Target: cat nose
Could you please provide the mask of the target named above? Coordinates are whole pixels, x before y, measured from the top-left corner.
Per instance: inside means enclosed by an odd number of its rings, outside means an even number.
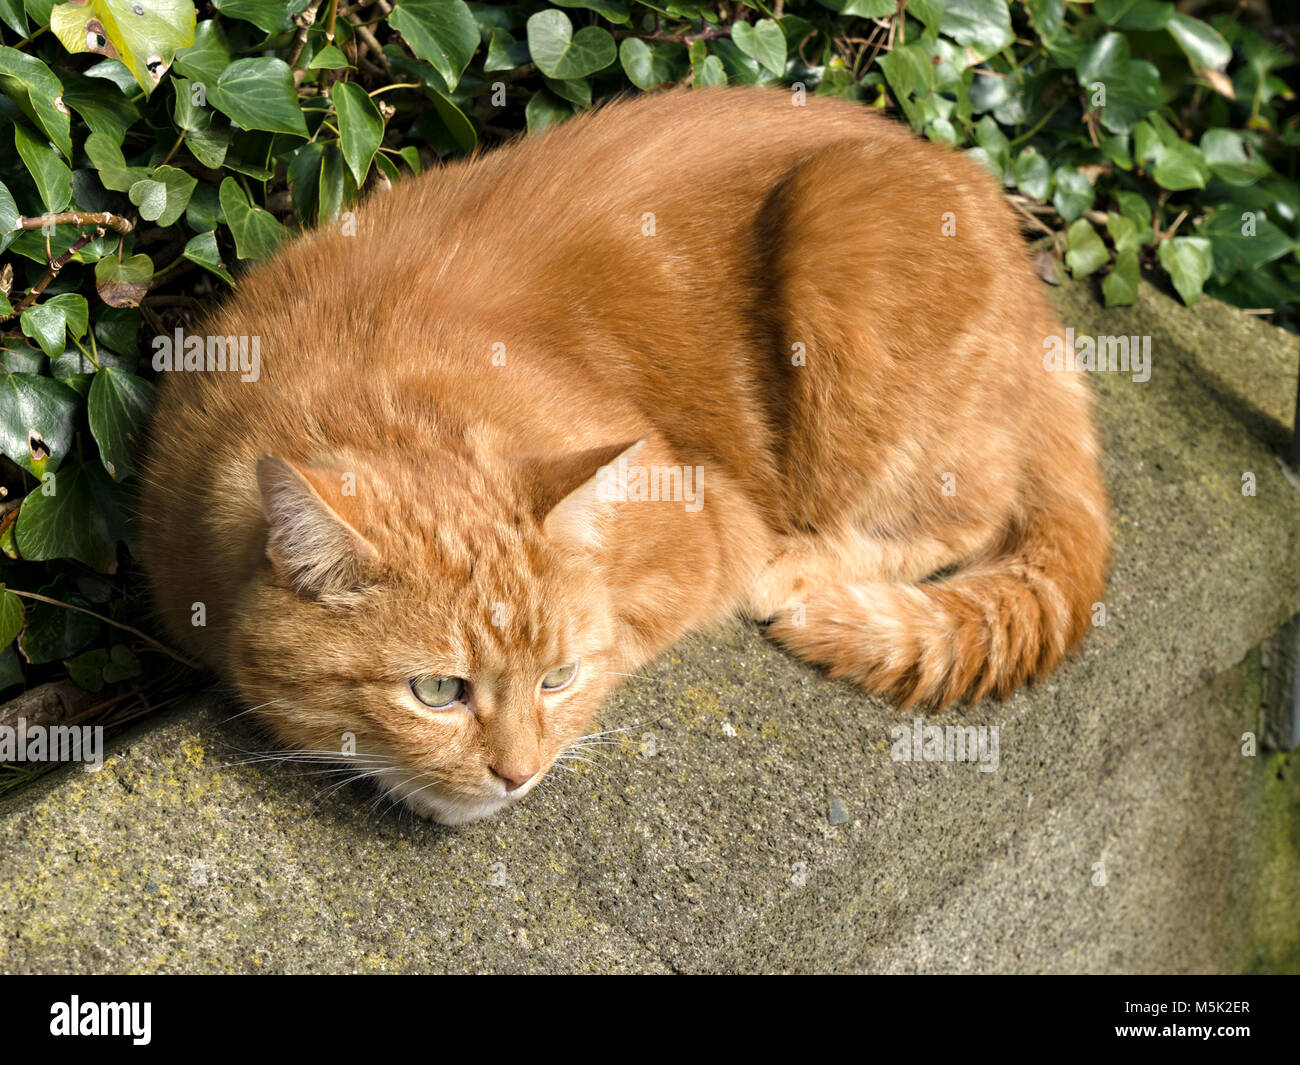
[[[491,771],[505,782],[507,793],[519,789],[531,780],[537,771],[536,767],[526,768],[515,766],[498,767],[493,766]]]

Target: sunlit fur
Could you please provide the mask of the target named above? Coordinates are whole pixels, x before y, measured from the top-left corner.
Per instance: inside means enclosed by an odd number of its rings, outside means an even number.
[[[417,812],[450,823],[486,815],[526,793],[588,725],[610,688],[689,630],[741,613],[771,622],[769,633],[796,654],[908,705],[1003,694],[1055,665],[1083,635],[1108,562],[1107,508],[1085,386],[1076,375],[1043,369],[1044,338],[1060,334],[995,182],[974,163],[856,105],[755,89],[663,93],[605,107],[546,133],[402,182],[360,206],[353,236],[336,226],[313,231],[249,274],[203,332],[260,337],[261,380],[244,384],[232,373],[171,373],[163,383],[149,451],[142,548],[160,612],[181,645],[227,677],[290,747],[368,760],[382,786]],[[598,501],[589,478],[623,452],[642,464],[703,466],[703,504]],[[431,712],[409,693],[408,680],[428,673],[468,678],[471,705]],[[541,692],[542,676],[577,659],[580,674],[562,693]],[[510,793],[497,770],[537,767],[530,783]],[[196,602],[206,605],[206,626],[192,624]]]

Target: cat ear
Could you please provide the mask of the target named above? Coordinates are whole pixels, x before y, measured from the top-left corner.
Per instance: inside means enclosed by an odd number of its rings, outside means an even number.
[[[574,456],[551,468],[551,495],[544,508],[543,532],[553,542],[566,544],[579,550],[589,551],[602,546],[604,523],[621,501],[617,491],[618,483],[617,472],[621,465],[630,464],[645,443],[644,439],[628,445],[597,449]]]
[[[372,544],[345,520],[326,500],[304,473],[282,458],[267,454],[259,460],[257,471],[263,512],[269,527],[266,552],[274,567],[283,573],[295,591],[313,597],[354,588],[360,582],[362,565],[375,559],[378,553]]]

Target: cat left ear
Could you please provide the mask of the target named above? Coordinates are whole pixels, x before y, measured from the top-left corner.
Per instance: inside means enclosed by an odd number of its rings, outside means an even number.
[[[631,463],[645,443],[643,439],[631,444],[593,450],[574,457],[552,468],[550,482],[551,494],[544,507],[543,532],[551,540],[586,552],[601,547],[605,522],[622,499],[617,492],[619,469]]]
[[[269,527],[266,552],[274,567],[282,573],[296,592],[313,597],[354,588],[360,583],[362,566],[378,557],[375,547],[333,508],[304,472],[278,456],[266,455],[259,460],[257,472],[263,512]]]

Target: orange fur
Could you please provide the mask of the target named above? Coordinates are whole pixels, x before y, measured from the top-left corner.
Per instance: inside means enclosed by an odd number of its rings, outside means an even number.
[[[142,550],[162,616],[184,647],[230,678],[290,746],[330,754],[349,733],[381,782],[419,812],[450,822],[481,816],[526,792],[505,782],[539,777],[583,731],[610,688],[689,630],[739,612],[771,621],[769,633],[796,654],[910,705],[1005,693],[1056,664],[1083,635],[1108,559],[1107,506],[1086,388],[1076,376],[1043,369],[1044,338],[1060,334],[996,184],[973,163],[855,105],[749,89],[659,93],[599,109],[539,136],[404,182],[360,207],[353,237],[331,227],[305,235],[249,275],[204,331],[260,338],[262,378],[247,384],[228,372],[166,374],[150,444]],[[634,467],[703,469],[702,507],[599,497],[598,471],[623,457]],[[456,711],[427,711],[408,691],[408,679],[428,674],[468,678],[470,695]],[[542,692],[541,676],[577,659],[579,676],[564,692]],[[200,601],[208,624],[191,624]]]

